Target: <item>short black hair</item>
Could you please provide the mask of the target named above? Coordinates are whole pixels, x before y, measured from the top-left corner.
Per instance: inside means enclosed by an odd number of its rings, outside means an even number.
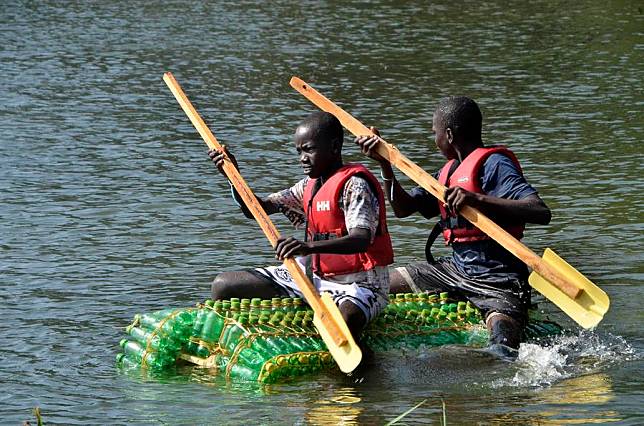
[[[337,140],[338,148],[341,148],[343,143],[344,133],[343,128],[339,120],[331,113],[320,111],[316,111],[308,116],[300,123],[298,127],[305,126],[312,131],[312,137],[318,141],[322,140],[330,143]]]
[[[461,136],[469,140],[481,141],[482,123],[482,115],[478,105],[473,99],[463,96],[451,96],[440,99],[436,110],[440,112],[439,119],[442,124],[445,128],[451,128],[455,136]]]

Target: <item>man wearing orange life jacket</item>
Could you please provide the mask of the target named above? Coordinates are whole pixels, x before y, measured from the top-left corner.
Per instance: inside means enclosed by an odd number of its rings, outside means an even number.
[[[292,237],[280,239],[275,249],[277,260],[293,257],[310,276],[318,291],[328,291],[338,306],[351,332],[358,341],[360,331],[388,304],[389,280],[388,265],[393,262],[393,251],[386,223],[386,210],[384,194],[378,180],[361,164],[343,164],[341,153],[344,132],[339,121],[330,113],[314,112],[301,123],[295,131],[295,146],[306,177],[291,187],[259,199],[267,214],[283,212],[296,227],[305,225],[305,237],[303,241]],[[301,292],[284,265],[247,270],[224,272],[217,276],[212,285],[212,296],[214,300],[235,297],[303,297]],[[217,151],[210,151],[209,156],[222,173],[224,155]],[[233,196],[248,219],[253,217],[234,189]],[[228,153],[232,161],[236,163],[234,157]]]
[[[445,194],[446,204],[441,203],[424,189],[417,186],[408,193],[395,178],[391,164],[374,151],[380,138],[366,135],[355,140],[365,154],[380,162],[386,193],[396,217],[406,217],[417,212],[426,218],[440,216],[439,226],[434,227],[426,246],[426,261],[413,263],[391,271],[391,292],[447,291],[467,298],[484,313],[490,336],[490,345],[500,344],[515,349],[519,347],[530,301],[530,288],[527,282],[528,270],[523,263],[460,216],[457,212],[467,205],[477,208],[517,238],[521,238],[526,223],[548,224],[550,220],[550,211],[537,192],[524,178],[519,162],[513,153],[503,146],[484,147],[481,136],[482,116],[477,103],[466,97],[449,97],[441,100],[433,115],[432,126],[436,145],[448,161],[434,176],[447,187]],[[452,257],[433,259],[429,250],[431,243],[442,230],[445,243],[452,246]]]

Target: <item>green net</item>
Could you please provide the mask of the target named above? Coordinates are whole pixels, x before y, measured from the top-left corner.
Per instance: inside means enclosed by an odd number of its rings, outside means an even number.
[[[116,356],[118,365],[127,368],[145,368],[151,370],[166,370],[182,362],[208,368],[231,379],[267,383],[273,383],[289,378],[307,375],[335,368],[335,363],[313,324],[313,311],[298,298],[274,298],[270,300],[232,298],[224,301],[209,301],[194,308],[180,309],[168,309],[135,316],[133,323],[125,329],[129,336],[119,342],[123,352]],[[454,344],[485,346],[489,335],[483,324],[480,312],[468,302],[453,300],[445,293],[434,295],[421,293],[390,295],[390,304],[364,331],[361,341],[376,352]],[[561,333],[561,327],[548,321],[530,321],[525,333],[528,340]]]

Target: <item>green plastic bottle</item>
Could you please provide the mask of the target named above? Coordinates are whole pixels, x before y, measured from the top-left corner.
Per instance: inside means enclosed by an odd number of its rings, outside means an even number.
[[[161,352],[176,353],[181,349],[181,344],[175,340],[170,338],[162,338],[157,334],[142,328],[130,326],[126,328],[126,332],[136,341],[140,343],[142,347],[146,347],[153,350]]]
[[[273,312],[276,312],[281,310],[281,298],[277,297],[271,299],[271,308]]]
[[[393,304],[392,308],[397,311],[405,308],[405,295],[404,293],[400,293],[395,295],[395,299],[393,300]]]
[[[242,363],[246,366],[255,370],[259,373],[261,369],[267,358],[266,354],[262,351],[258,351],[251,343],[251,347],[242,349],[239,353],[238,362]],[[256,333],[261,331],[258,321],[258,317],[250,317],[248,327],[251,333]]]
[[[196,315],[194,324],[191,332],[190,337],[200,338],[202,332],[206,317],[210,309],[201,307],[198,311]],[[191,354],[196,355],[198,350],[198,345],[195,341],[189,340],[186,345],[186,350]]]
[[[260,313],[263,314],[270,314],[272,310],[271,307],[272,309],[271,301],[269,300],[262,300],[260,303]]]
[[[122,339],[119,344],[122,348],[125,355],[138,362],[143,366],[144,365],[153,369],[163,369],[175,363],[174,357],[153,351],[146,351],[138,342],[125,339]]]
[[[140,364],[134,360],[128,357],[124,353],[120,353],[116,355],[116,362],[117,366],[118,366],[125,369],[130,369],[139,368]]]
[[[277,342],[273,341],[271,334],[274,330],[269,324],[269,319],[268,315],[261,315],[258,321],[256,332],[260,332],[262,336],[255,338],[251,345],[251,346],[255,351],[267,358],[270,358],[283,353],[283,349],[279,346]]]
[[[228,333],[226,334],[222,343],[228,352],[228,353],[232,354],[242,338],[243,338],[246,332],[245,329],[248,325],[248,316],[241,314],[238,319],[239,325],[233,324],[229,326]]]
[[[257,316],[261,313],[261,299],[257,298],[253,298],[251,301],[250,308],[250,313]]]
[[[303,336],[298,335],[297,326],[293,324],[293,319],[284,318],[280,323],[284,330],[290,331],[287,338],[288,341],[295,351],[300,352],[304,352],[309,351],[312,349],[302,338]]]
[[[256,382],[259,376],[260,371],[254,369],[240,363],[236,363],[231,367],[230,372],[230,376],[240,380],[247,381]]]
[[[282,311],[286,312],[290,312],[294,310],[293,307],[293,303],[292,298],[287,297],[281,299],[281,307]]]
[[[293,299],[293,306],[296,311],[302,311],[306,309],[306,307],[302,299],[303,298],[296,297],[294,298]]]
[[[431,305],[429,301],[429,294],[424,292],[422,293],[417,294],[417,299],[418,309],[422,310],[427,309],[431,309]]]
[[[414,293],[407,293],[406,292],[404,300],[405,298],[406,308],[409,309],[418,310],[418,306],[417,299]]]
[[[211,344],[218,342],[220,336],[224,325],[224,317],[222,317],[220,312],[216,312],[218,311],[214,309],[207,312],[204,321],[204,323],[200,337],[202,340]]]

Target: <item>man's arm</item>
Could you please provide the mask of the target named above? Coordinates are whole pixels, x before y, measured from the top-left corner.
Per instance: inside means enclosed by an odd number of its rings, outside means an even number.
[[[376,152],[376,146],[380,141],[379,136],[360,136],[355,139],[355,143],[359,146],[362,152],[367,156],[379,162],[381,170],[381,176],[384,182],[385,193],[388,201],[392,207],[395,216],[399,218],[405,218],[418,211],[418,203],[401,185],[395,177],[393,170],[389,161]],[[371,130],[378,134],[377,129],[372,127]]]
[[[226,176],[223,167],[225,155],[221,151],[215,150],[209,150],[208,155],[222,175]],[[231,183],[229,181],[231,188],[232,196],[236,203],[240,208],[245,216],[250,219],[253,219],[254,217],[245,204],[243,200]],[[278,211],[278,206],[270,200],[265,198],[264,199],[257,197],[260,204],[269,216],[270,215]],[[225,145],[223,147],[226,154],[237,169],[239,170],[238,164],[234,156],[228,151]]]
[[[281,238],[276,247],[276,258],[280,260],[291,257],[320,253],[341,254],[351,254],[365,252],[370,244],[371,238],[371,234],[370,230],[361,228],[348,229],[348,235],[335,239],[304,242],[293,237]]]
[[[526,180],[521,172],[510,158],[501,154],[492,154],[486,161],[484,165],[481,180],[483,194],[472,193],[457,187],[453,187],[446,190],[445,197],[448,209],[458,212],[465,204],[476,208],[496,222],[508,224],[521,223],[549,224],[551,218],[551,212],[545,203],[539,196],[537,192]]]
[[[320,253],[341,254],[351,254],[365,252],[369,246],[378,227],[379,221],[379,204],[376,196],[365,179],[354,176],[348,180],[343,191],[342,200],[347,235],[337,238],[325,240],[302,242],[292,237],[280,240],[276,249],[277,258],[281,260],[287,257]]]
[[[447,209],[453,212],[459,212],[466,204],[477,209],[494,221],[498,223],[532,223],[545,225],[549,223],[551,219],[551,214],[550,210],[542,199],[536,194],[532,194],[522,199],[518,200],[506,199],[483,194],[472,193],[459,187],[452,187],[447,189],[445,194]]]

